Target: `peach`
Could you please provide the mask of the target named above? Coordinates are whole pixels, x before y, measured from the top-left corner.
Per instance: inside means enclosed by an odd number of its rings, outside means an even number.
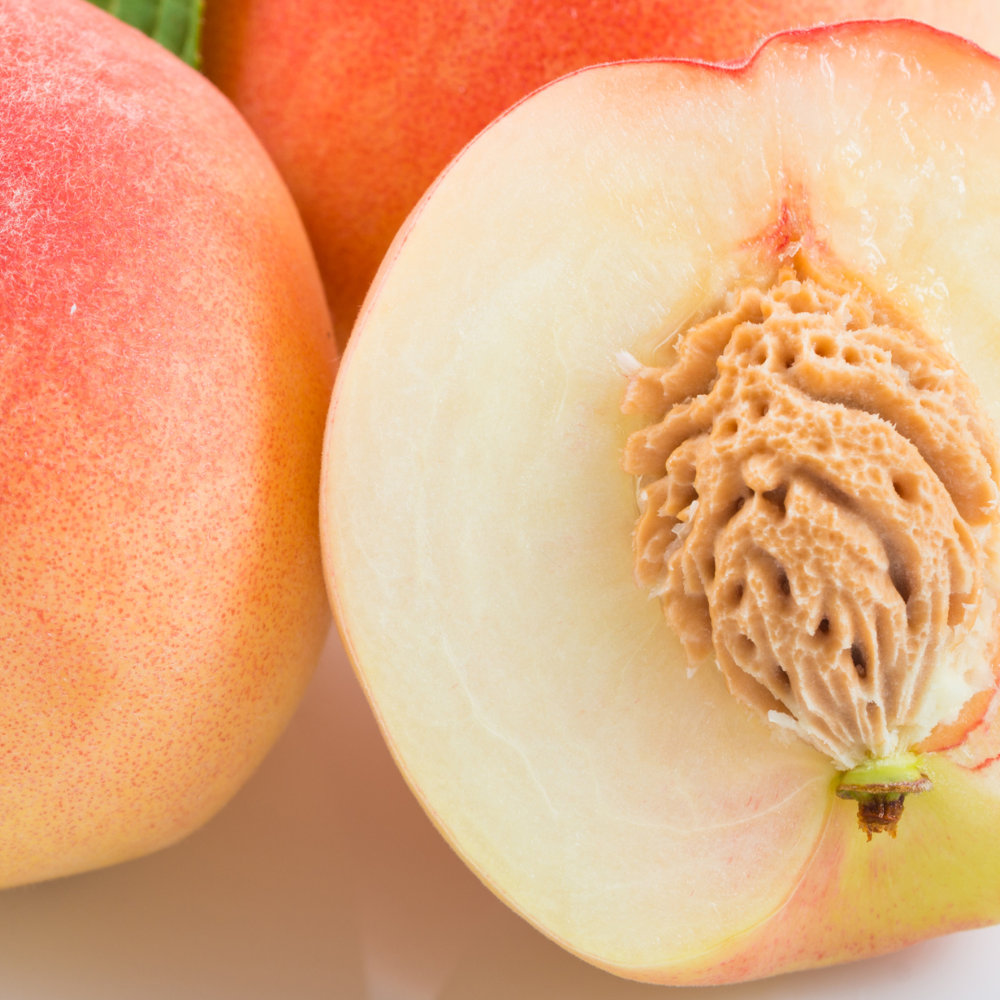
[[[4,658],[0,682],[0,884],[24,883],[108,864],[171,844],[210,817],[249,775],[288,720],[318,657],[328,621],[315,511],[323,424],[335,353],[321,285],[295,206],[250,129],[207,81],[154,43],[82,0],[1,0],[2,246],[0,261],[0,640]]]
[[[586,65],[615,60],[668,56],[721,61],[745,58],[762,36],[783,29],[859,17],[913,17],[968,37],[992,51],[1000,51],[1000,10],[992,0],[807,0],[749,3],[738,0],[657,0],[624,4],[615,0],[516,0],[512,2],[449,0],[414,5],[391,0],[296,0],[209,0],[203,38],[204,72],[231,98],[268,148],[299,206],[316,253],[341,345],[346,342],[363,298],[396,231],[434,178],[473,136],[510,105],[543,84]]]
[[[1000,734],[993,669],[1000,632],[1000,562],[996,415],[1000,412],[999,227],[1000,63],[972,44],[913,22],[860,22],[775,36],[745,65],[727,67],[665,60],[589,68],[540,90],[491,125],[448,167],[399,234],[368,297],[336,384],[325,445],[320,509],[324,560],[338,626],[395,757],[436,826],[486,884],[529,921],[577,955],[618,974],[660,984],[725,983],[877,954],[927,937],[1000,920]]]

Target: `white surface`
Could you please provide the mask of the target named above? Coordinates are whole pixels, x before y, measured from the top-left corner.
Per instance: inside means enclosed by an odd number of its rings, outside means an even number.
[[[760,1000],[996,1000],[1000,995],[1000,927],[937,939],[885,958],[731,987],[673,990],[620,981],[562,952],[503,906],[466,870],[427,821],[396,771],[334,634],[305,702],[277,748],[234,802],[200,832],[168,851],[114,868],[0,894],[0,1000],[412,1000]]]

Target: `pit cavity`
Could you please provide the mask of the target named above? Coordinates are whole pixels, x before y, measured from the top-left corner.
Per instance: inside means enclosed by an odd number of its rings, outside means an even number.
[[[969,697],[994,683],[986,652],[995,632],[998,451],[996,437],[975,385],[943,346],[851,278],[817,266],[801,252],[764,287],[756,284],[732,292],[725,309],[681,334],[672,365],[632,368],[622,409],[651,417],[652,423],[629,437],[623,461],[625,472],[642,478],[643,508],[634,532],[635,576],[656,595],[693,663],[713,653],[732,693],[783,729],[790,729],[846,768],[904,750],[925,737],[936,724],[953,720]]]

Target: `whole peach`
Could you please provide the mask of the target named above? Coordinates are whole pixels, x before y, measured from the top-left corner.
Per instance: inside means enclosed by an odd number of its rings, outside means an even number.
[[[912,17],[963,35],[994,51],[1000,50],[1000,8],[991,0],[776,0],[754,3],[734,0],[448,0],[412,3],[388,0],[208,0],[204,36],[204,71],[235,103],[267,147],[295,197],[314,246],[341,344],[345,343],[364,296],[397,230],[434,178],[475,135],[506,108],[545,83],[589,64],[664,56],[723,61],[745,58],[762,36],[788,28],[855,18]]]
[[[0,709],[0,884],[11,885],[105,865],[162,847],[193,830],[224,803],[253,769],[289,719],[317,658],[328,616],[319,558],[316,514],[321,434],[335,355],[319,277],[293,203],[250,130],[213,86],[154,43],[82,0],[1,0],[0,10]]]

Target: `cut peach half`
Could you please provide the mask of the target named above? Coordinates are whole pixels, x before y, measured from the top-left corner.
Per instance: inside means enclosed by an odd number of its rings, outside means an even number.
[[[604,969],[655,983],[722,983],[877,954],[929,936],[1000,920],[1000,736],[995,727],[997,461],[994,429],[1000,407],[1000,108],[1000,63],[968,43],[911,22],[849,24],[775,37],[739,68],[664,61],[590,68],[537,92],[491,126],[446,170],[397,239],[368,299],[337,383],[326,440],[321,519],[328,584],[344,640],[399,765],[438,828],[487,885],[551,938]]]

